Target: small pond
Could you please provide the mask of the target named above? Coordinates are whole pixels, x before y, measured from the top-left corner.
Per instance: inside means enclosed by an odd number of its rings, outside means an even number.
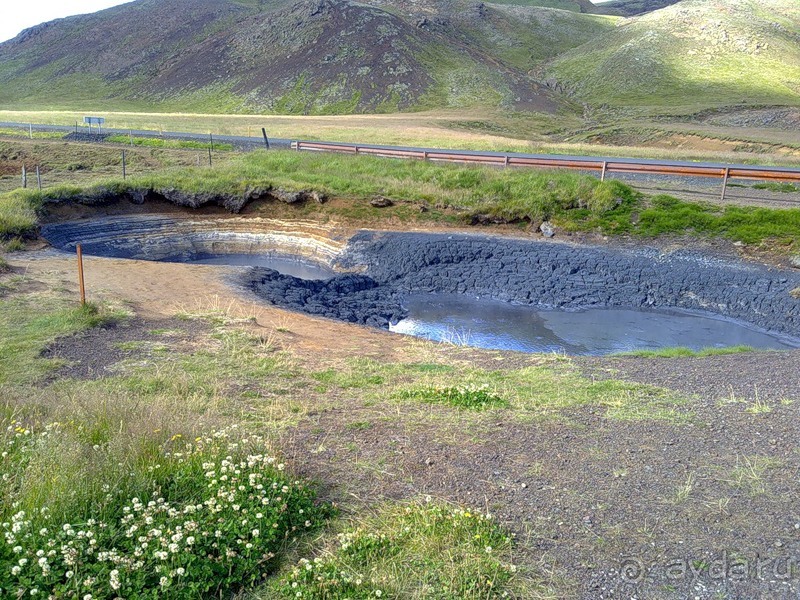
[[[560,352],[576,355],[597,355],[638,350],[649,350],[679,346],[695,349],[744,345],[762,349],[786,349],[797,347],[799,341],[763,332],[734,321],[709,315],[671,309],[648,310],[620,309],[590,309],[574,311],[546,310],[460,295],[427,294],[407,297],[404,302],[410,316],[389,327],[391,331],[429,339],[485,348],[531,352]]]

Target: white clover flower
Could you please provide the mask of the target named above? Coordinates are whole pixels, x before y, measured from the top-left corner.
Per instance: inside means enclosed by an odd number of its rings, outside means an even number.
[[[179,576],[183,576],[185,573],[185,569],[182,567],[180,567],[176,569],[176,574]]]
[[[18,576],[21,571],[22,570],[20,566],[15,565],[11,570],[12,575],[16,576],[17,574]]]

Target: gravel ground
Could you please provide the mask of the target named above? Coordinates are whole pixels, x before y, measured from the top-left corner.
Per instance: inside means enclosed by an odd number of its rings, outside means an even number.
[[[506,411],[474,415],[436,406],[364,401],[361,389],[336,389],[325,391],[324,408],[310,413],[297,425],[279,434],[279,444],[299,472],[320,482],[325,496],[349,510],[386,498],[403,499],[426,493],[492,513],[516,534],[519,544],[518,562],[553,589],[554,597],[586,599],[796,599],[800,593],[800,494],[797,483],[800,470],[800,386],[797,379],[800,351],[751,353],[698,359],[574,358],[573,365],[595,379],[611,376],[668,387],[686,393],[688,400],[677,406],[676,420],[622,420],[609,418],[602,407],[587,406],[565,411],[557,418],[528,420]],[[119,361],[149,358],[163,342],[176,351],[203,338],[202,324],[177,320],[150,321],[137,318],[118,328],[97,329],[53,343],[45,354],[70,361],[58,375],[92,379],[114,372]],[[538,360],[530,355],[441,346],[435,349],[445,360],[464,360],[489,369],[521,368]],[[312,368],[323,368],[331,358],[325,353]]]
[[[731,398],[751,402],[757,401],[778,402],[789,399],[800,399],[800,351],[774,352],[762,351],[698,358],[580,357],[573,359],[588,376],[599,378],[617,378],[665,387],[688,394],[695,394],[714,401],[720,401]]]

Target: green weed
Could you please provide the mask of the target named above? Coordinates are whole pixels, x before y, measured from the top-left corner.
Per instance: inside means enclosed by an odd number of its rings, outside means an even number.
[[[472,388],[445,387],[441,388],[426,388],[406,390],[399,393],[398,397],[402,399],[412,399],[431,404],[443,404],[457,408],[473,410],[485,410],[493,408],[506,408],[510,406],[509,402],[483,388]]]
[[[361,520],[340,534],[335,544],[323,550],[315,559],[304,559],[271,590],[282,598],[339,599],[350,598],[354,600],[382,598],[434,598],[442,600],[482,599],[508,597],[511,593],[518,597],[531,597],[534,587],[520,576],[511,560],[512,540],[508,533],[487,516],[438,502],[427,501],[385,506],[373,517]]]

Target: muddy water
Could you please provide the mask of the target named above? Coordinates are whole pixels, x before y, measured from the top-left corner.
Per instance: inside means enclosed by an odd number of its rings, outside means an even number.
[[[199,255],[189,260],[182,260],[176,259],[172,260],[164,259],[168,262],[179,262],[192,264],[239,266],[253,266],[269,268],[286,275],[290,275],[299,279],[311,280],[328,279],[335,275],[334,271],[321,265],[297,259],[292,257],[261,254],[217,254],[213,255]]]
[[[763,332],[731,320],[675,310],[590,309],[577,311],[545,310],[459,295],[427,294],[407,297],[405,303],[409,316],[391,327],[392,331],[440,341],[445,341],[484,348],[512,350],[527,352],[563,352],[576,355],[597,355],[645,349],[655,349],[679,346],[695,349],[744,345],[765,349],[786,349],[800,346],[800,341]]]

